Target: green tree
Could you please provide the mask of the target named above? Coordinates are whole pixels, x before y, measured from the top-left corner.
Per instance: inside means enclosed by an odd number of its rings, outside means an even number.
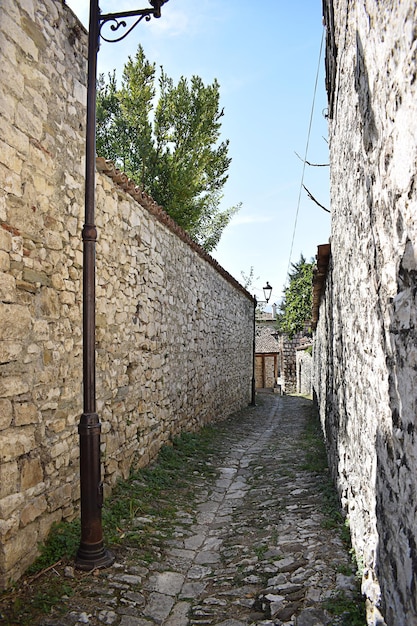
[[[280,305],[280,311],[278,315],[278,324],[279,330],[288,334],[291,339],[298,333],[302,331],[311,319],[312,309],[312,300],[313,262],[308,263],[302,254],[299,261],[292,264],[292,269],[289,273],[289,281],[288,285],[284,290],[284,294],[283,299]]]
[[[177,84],[161,68],[156,89],[156,67],[146,59],[143,48],[139,46],[134,60],[130,57],[125,65],[120,88],[117,87],[116,73],[109,74],[107,83],[102,74],[98,80],[97,101],[97,153],[111,160],[160,204],[174,220],[209,252],[215,248],[225,227],[239,209],[239,205],[222,211],[219,207],[231,160],[228,155],[229,140],[220,141],[221,117],[219,87],[217,79],[210,85],[205,85],[200,77],[192,76],[191,80],[181,77]]]

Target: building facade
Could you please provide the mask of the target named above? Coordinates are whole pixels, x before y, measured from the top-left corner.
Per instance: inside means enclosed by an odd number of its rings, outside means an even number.
[[[347,517],[362,577],[362,587],[368,602],[368,625],[409,626],[417,623],[417,395],[417,327],[416,308],[417,248],[417,5],[413,1],[324,0],[324,12],[327,34],[326,75],[329,103],[328,109],[331,177],[331,250],[325,287],[319,308],[314,351],[314,389],[326,438],[331,466]]]

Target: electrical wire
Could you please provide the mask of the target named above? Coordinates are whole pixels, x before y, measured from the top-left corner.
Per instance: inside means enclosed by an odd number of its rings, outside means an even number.
[[[287,284],[290,268],[293,249],[296,231],[301,200],[303,185],[309,146],[311,131],[316,99],[317,89],[322,57],[323,47],[325,33],[325,29],[324,27],[322,35],[317,69],[312,103],[306,144],[300,185],[299,190],[297,206],[292,238],[289,257],[284,289]]]

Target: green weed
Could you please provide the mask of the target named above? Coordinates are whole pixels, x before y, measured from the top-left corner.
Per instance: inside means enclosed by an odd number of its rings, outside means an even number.
[[[257,556],[259,560],[262,560],[264,556],[268,549],[269,548],[265,545],[254,546],[254,552],[256,556]]]
[[[43,570],[61,559],[68,560],[74,557],[78,548],[80,539],[80,521],[76,520],[70,523],[63,522],[55,524],[51,527],[47,541],[39,546],[40,551],[40,555],[28,570],[27,573],[31,576]]]
[[[214,449],[213,443],[216,431],[212,426],[206,426],[197,433],[187,433],[175,438],[167,445],[162,448],[155,463],[141,470],[133,471],[128,480],[118,482],[109,498],[105,502],[102,515],[103,533],[107,544],[115,551],[135,547],[135,562],[147,564],[160,559],[160,548],[164,539],[171,536],[178,507],[185,511],[192,506],[190,487],[198,477],[212,475],[214,471],[208,461]],[[29,569],[26,576],[19,584],[0,595],[0,613],[5,624],[23,626],[35,624],[41,615],[50,614],[58,615],[64,606],[62,597],[72,595],[75,589],[89,584],[89,576],[76,572],[73,579],[64,578],[62,570],[67,563],[72,565],[80,542],[80,520],[53,525],[46,542],[40,546],[40,556]],[[141,520],[140,524],[135,523],[137,519]]]
[[[335,529],[347,547],[351,547],[351,540],[348,521],[343,517],[337,492],[331,479],[328,467],[327,455],[319,419],[316,411],[313,407],[303,435],[302,442],[305,458],[302,468],[320,477],[321,508],[323,519],[321,525],[324,529]],[[324,603],[324,607],[332,614],[336,616],[334,624],[338,626],[365,626],[365,609],[363,599],[358,591],[354,597],[348,597],[342,591],[336,594]],[[349,576],[360,569],[355,559],[353,550],[351,548],[352,564],[340,565],[337,571]]]
[[[352,598],[347,596],[344,592],[339,592],[324,602],[323,607],[330,613],[339,618],[334,622],[339,626],[365,626],[366,622],[366,614],[364,604],[360,596]]]

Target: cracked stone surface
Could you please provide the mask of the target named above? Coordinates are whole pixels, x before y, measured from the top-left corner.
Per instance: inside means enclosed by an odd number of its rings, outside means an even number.
[[[196,483],[194,512],[179,510],[172,539],[159,542],[160,559],[150,564],[134,562],[134,554],[118,559],[113,567],[98,572],[89,596],[67,598],[68,612],[58,619],[44,619],[41,626],[73,626],[77,624],[129,626],[243,626],[249,624],[260,624],[264,626],[327,626],[345,623],[330,615],[323,607],[323,602],[341,589],[346,594],[355,593],[355,578],[341,573],[349,567],[351,560],[348,550],[335,529],[326,527],[322,504],[321,477],[305,469],[305,452],[300,438],[311,409],[311,401],[297,397],[284,397],[264,394],[258,407],[250,407],[219,425],[219,448],[212,461],[218,474]]]

